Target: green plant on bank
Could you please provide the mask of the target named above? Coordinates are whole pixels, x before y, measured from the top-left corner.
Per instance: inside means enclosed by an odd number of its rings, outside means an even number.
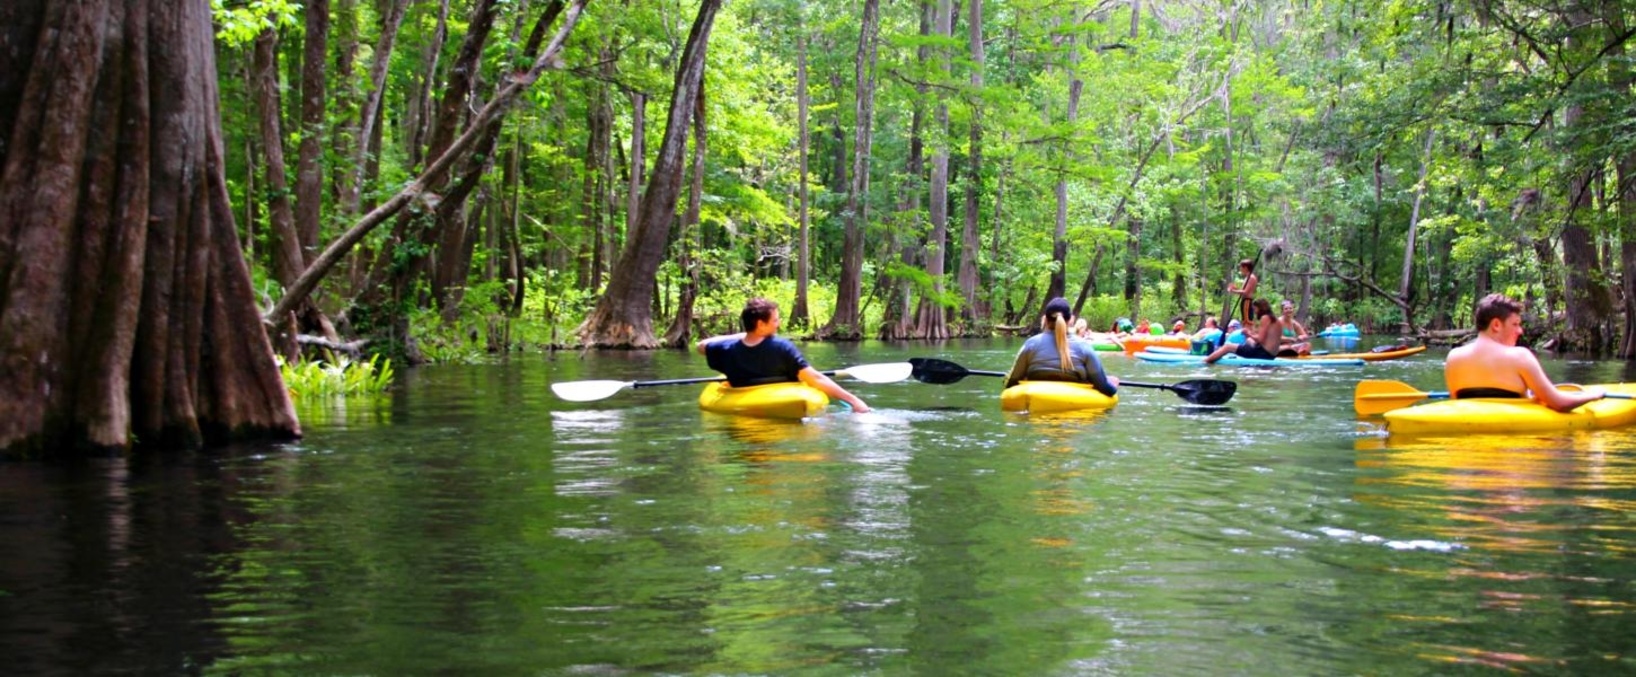
[[[286,386],[294,398],[345,395],[372,395],[384,392],[391,384],[394,374],[390,359],[375,355],[366,360],[353,360],[343,357],[327,361],[323,360],[288,363],[280,356],[276,358]]]

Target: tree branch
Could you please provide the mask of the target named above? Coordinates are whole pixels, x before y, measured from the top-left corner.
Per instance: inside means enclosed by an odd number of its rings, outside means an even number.
[[[538,79],[545,69],[553,64],[589,0],[575,0],[567,11],[564,24],[528,71],[507,78],[506,84],[473,120],[467,128],[427,169],[391,198],[373,210],[327,247],[263,317],[263,322],[271,326],[302,302],[345,254],[371,231],[418,197],[448,172],[451,168],[479,138],[484,137],[488,125],[498,121],[526,88]]]

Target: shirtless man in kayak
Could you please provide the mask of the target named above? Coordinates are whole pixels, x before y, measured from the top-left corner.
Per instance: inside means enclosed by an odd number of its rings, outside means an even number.
[[[1545,374],[1535,354],[1527,348],[1515,345],[1522,334],[1521,305],[1503,294],[1491,294],[1478,301],[1474,317],[1479,331],[1476,341],[1450,351],[1445,364],[1446,387],[1454,398],[1494,397],[1526,398],[1530,392],[1536,400],[1556,411],[1567,412],[1585,404],[1605,397],[1605,391],[1594,386],[1577,391],[1565,391],[1557,388]]]
[[[776,335],[781,319],[777,304],[769,299],[755,298],[747,302],[740,317],[744,332],[707,338],[696,343],[696,351],[706,357],[708,366],[724,374],[733,388],[770,383],[799,381],[851,406],[855,413],[865,413],[871,410],[866,403],[809,365],[800,351],[792,342]]]

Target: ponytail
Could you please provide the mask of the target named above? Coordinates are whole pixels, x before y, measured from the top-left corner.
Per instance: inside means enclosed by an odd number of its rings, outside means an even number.
[[[1059,355],[1061,371],[1065,373],[1073,371],[1067,335],[1067,322],[1061,314],[1052,314],[1052,318],[1054,335],[1055,345]]]

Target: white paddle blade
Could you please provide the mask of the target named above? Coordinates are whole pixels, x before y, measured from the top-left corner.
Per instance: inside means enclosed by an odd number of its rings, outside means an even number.
[[[567,401],[580,402],[592,401],[604,399],[612,396],[624,388],[632,386],[634,382],[611,380],[588,380],[582,381],[565,382],[552,384],[551,389],[560,398]]]
[[[906,361],[898,363],[886,363],[857,365],[845,368],[837,372],[837,376],[845,376],[858,380],[870,383],[885,383],[900,382],[910,378],[914,366]]]

